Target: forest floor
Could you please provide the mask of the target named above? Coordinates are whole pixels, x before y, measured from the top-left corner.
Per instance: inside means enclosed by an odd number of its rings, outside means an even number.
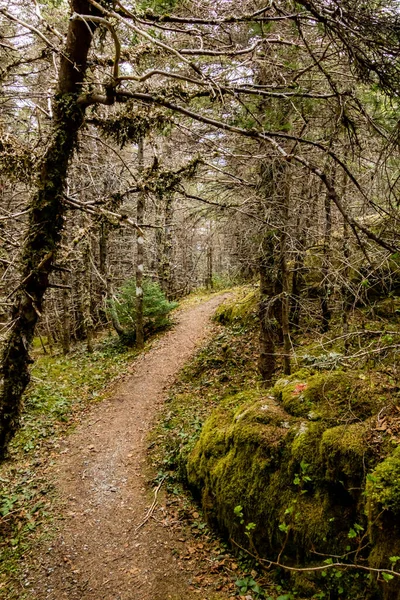
[[[168,389],[179,371],[211,332],[210,317],[226,295],[219,295],[181,311],[178,316],[178,324],[154,343],[151,348],[134,362],[132,373],[121,382],[117,383],[108,399],[92,407],[72,434],[63,438],[57,455],[47,470],[46,478],[56,487],[51,509],[52,529],[42,539],[40,545],[24,555],[20,579],[20,598],[43,600],[168,600],[191,599],[214,600],[231,598],[234,583],[227,585],[226,571],[221,578],[220,565],[226,562],[222,547],[210,535],[200,539],[192,531],[200,523],[194,506],[189,507],[192,524],[182,517],[176,502],[164,493],[162,479],[152,487],[149,483],[154,476],[147,460],[149,433],[160,411]],[[236,566],[228,561],[228,570]]]

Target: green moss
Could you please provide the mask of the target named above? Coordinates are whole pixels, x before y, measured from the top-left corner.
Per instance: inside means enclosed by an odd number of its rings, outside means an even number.
[[[255,322],[257,315],[259,297],[258,290],[254,290],[248,291],[248,288],[243,289],[235,296],[234,300],[229,300],[219,306],[215,313],[214,320],[224,325],[236,323],[247,324],[251,324]]]
[[[372,509],[372,507],[378,510],[386,509],[397,515],[400,515],[400,447],[397,447],[391,455],[377,465],[375,469],[368,478],[366,493]]]
[[[369,448],[367,442],[371,427],[370,421],[336,425],[325,419],[314,422],[288,414],[270,393],[251,389],[229,397],[227,403],[219,407],[206,422],[198,441],[188,458],[187,472],[190,486],[200,495],[206,518],[226,535],[245,545],[249,543],[244,527],[249,522],[257,524],[251,535],[251,543],[263,557],[276,557],[282,549],[281,559],[285,562],[295,561],[297,565],[313,564],[318,559],[312,551],[329,554],[342,554],[360,542],[347,536],[354,523],[362,523],[366,529],[363,492],[366,470],[376,464],[377,458]],[[289,385],[297,384],[299,379],[295,376],[285,383],[279,382],[273,391],[277,395]],[[234,508],[242,505],[244,525],[234,517]],[[237,407],[238,398],[244,403]],[[318,389],[316,379],[313,391]],[[310,590],[314,589],[314,584],[310,583]]]
[[[273,393],[277,399],[291,415],[306,417],[311,420],[326,419],[337,419],[345,417],[350,421],[371,416],[382,404],[383,400],[363,374],[358,372],[331,371],[312,374],[309,369],[303,369],[286,378],[278,380],[273,389]]]
[[[356,482],[360,482],[360,476],[365,470],[368,463],[370,452],[367,443],[367,435],[371,427],[369,422],[362,422],[333,427],[325,431],[322,436],[321,443],[321,457],[326,479],[334,481],[341,481],[345,478],[347,482],[356,480]]]
[[[322,422],[304,422],[303,420],[300,424],[292,442],[291,449],[292,461],[296,464],[300,464],[301,461],[305,461],[312,468],[313,476],[320,466],[320,447],[321,439],[326,427]]]
[[[400,525],[399,521],[400,507],[400,447],[396,447],[394,451],[376,466],[372,473],[368,475],[365,494],[366,498],[366,507],[369,523],[369,537],[372,548],[369,558],[369,564],[376,568],[393,568],[393,564],[390,558],[400,556]],[[400,583],[396,577],[384,591],[384,600],[395,600],[400,597]],[[394,569],[399,570],[397,562]]]
[[[253,539],[258,549],[268,556],[276,554],[284,542],[287,557],[308,554],[310,547],[318,546],[319,550],[340,546],[352,522],[343,517],[339,528],[335,520],[336,512],[332,509],[326,479],[316,474],[322,463],[320,447],[324,431],[322,423],[306,423],[287,414],[269,395],[255,401],[249,401],[234,411],[218,410],[208,419],[198,442],[188,459],[188,480],[193,489],[201,492],[202,501],[206,516],[223,531],[246,543],[242,527],[234,519],[234,507],[241,504],[246,520],[256,523]],[[290,531],[288,539],[284,530],[287,525]]]

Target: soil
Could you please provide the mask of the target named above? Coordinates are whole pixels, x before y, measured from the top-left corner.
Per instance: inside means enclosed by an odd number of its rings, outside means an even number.
[[[212,570],[212,557],[205,552],[197,557],[195,540],[171,508],[172,501],[160,500],[163,491],[148,485],[147,440],[170,386],[177,374],[211,330],[210,317],[224,297],[220,295],[181,312],[176,326],[153,344],[151,348],[135,361],[131,375],[117,386],[109,399],[94,407],[73,433],[61,442],[60,453],[50,471],[50,477],[56,488],[54,509],[56,534],[36,555],[33,565],[25,572],[23,587],[27,598],[42,600],[157,600],[198,598],[205,600],[230,597],[232,593],[218,594],[218,581],[207,576]]]

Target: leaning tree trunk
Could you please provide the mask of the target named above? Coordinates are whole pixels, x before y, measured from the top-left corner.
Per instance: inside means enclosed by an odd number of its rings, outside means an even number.
[[[4,457],[9,443],[18,427],[21,408],[21,398],[30,379],[29,372],[29,365],[32,361],[29,355],[29,350],[34,334],[36,325],[42,311],[43,296],[49,285],[49,277],[62,232],[64,214],[63,193],[69,162],[76,146],[78,132],[84,120],[84,108],[78,104],[78,98],[86,72],[88,52],[91,44],[94,26],[84,22],[74,20],[69,22],[66,47],[61,59],[57,91],[54,102],[54,116],[52,138],[41,165],[36,191],[31,199],[29,228],[22,256],[22,267],[21,280],[12,311],[12,326],[5,344],[2,356],[2,378],[0,390],[0,457]],[[81,14],[94,14],[94,9],[87,0],[71,0],[71,10]]]

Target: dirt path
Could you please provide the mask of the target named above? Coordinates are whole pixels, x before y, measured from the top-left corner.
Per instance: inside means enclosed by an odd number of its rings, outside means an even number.
[[[209,331],[209,318],[224,297],[220,296],[181,312],[178,325],[155,343],[151,349],[136,362],[132,376],[119,385],[111,398],[95,408],[75,432],[64,441],[61,453],[54,466],[53,473],[60,505],[54,509],[63,515],[57,524],[59,533],[43,555],[38,557],[34,575],[28,575],[25,585],[30,598],[45,600],[157,600],[199,598],[205,597],[190,590],[190,579],[179,563],[179,548],[184,542],[175,528],[169,526],[168,517],[158,511],[156,520],[150,519],[140,527],[152,502],[153,494],[145,485],[146,449],[146,438],[165,396],[165,390]]]

